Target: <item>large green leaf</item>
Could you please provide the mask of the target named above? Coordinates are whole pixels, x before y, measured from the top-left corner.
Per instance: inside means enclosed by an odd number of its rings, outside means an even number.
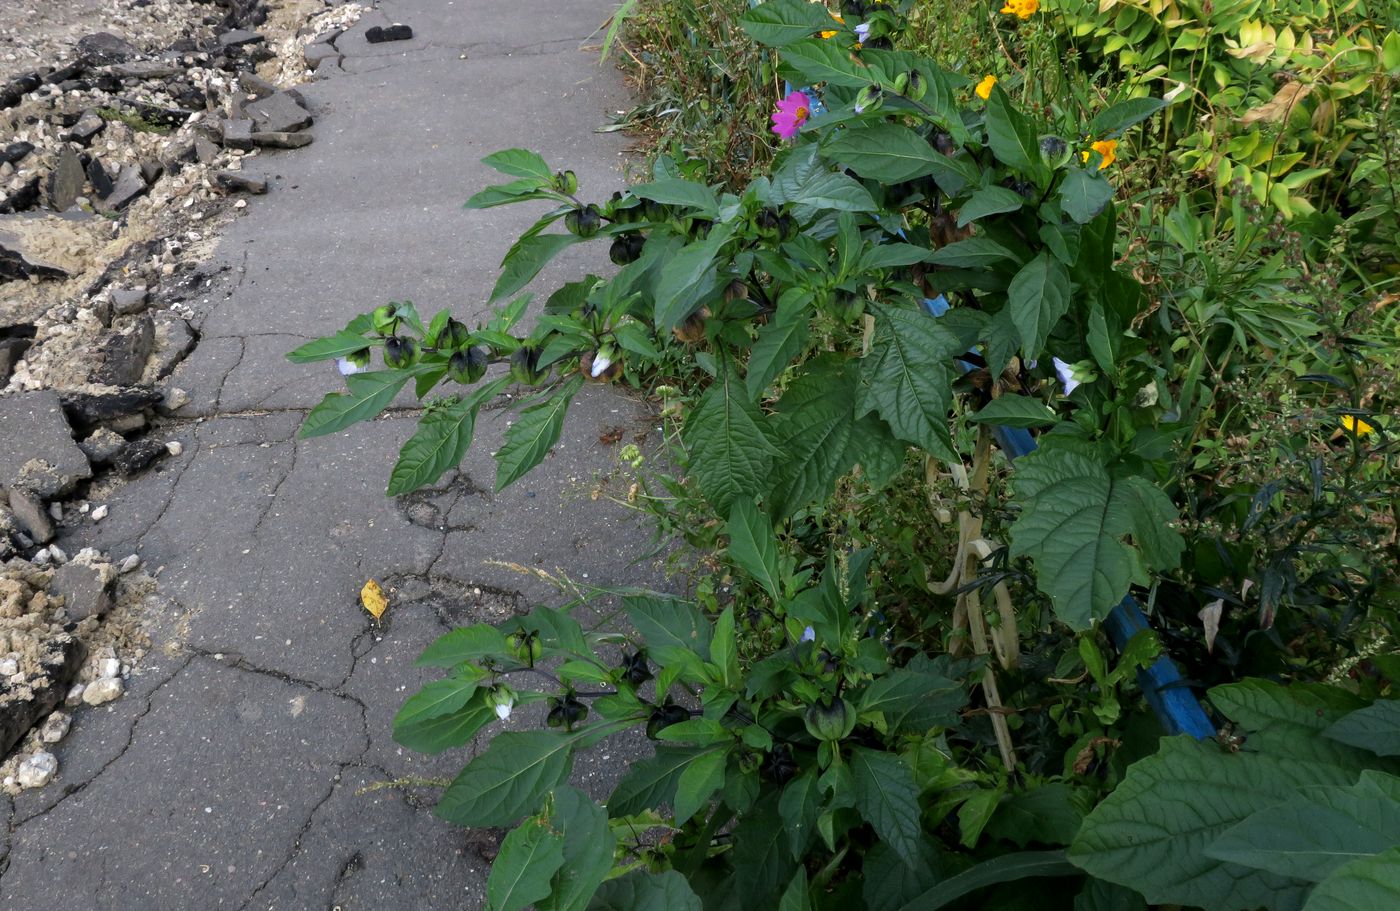
[[[719,205],[718,198],[714,190],[707,186],[695,182],[677,178],[666,178],[651,183],[638,185],[631,188],[631,193],[635,196],[667,205],[672,205],[696,209],[712,218],[718,213]]]
[[[782,586],[776,538],[771,521],[750,500],[736,500],[731,508],[726,530],[730,538],[729,554],[736,563],[757,581],[776,600],[782,596]]]
[[[1394,699],[1377,700],[1370,706],[1350,713],[1329,726],[1324,733],[1326,737],[1344,744],[1367,750],[1380,756],[1391,757],[1400,756],[1400,700]]]
[[[493,738],[487,750],[469,763],[445,790],[435,809],[437,816],[457,824],[470,827],[511,825],[524,816],[538,811],[546,794],[567,780],[572,767],[572,751],[584,734],[579,731],[568,734],[548,729],[520,732],[504,732]]]
[[[1008,188],[993,185],[978,189],[959,207],[957,225],[963,227],[981,218],[991,215],[1017,211],[1026,203],[1026,199],[1020,194]]]
[[[957,723],[959,710],[968,702],[966,695],[959,683],[937,674],[906,667],[893,670],[877,678],[866,689],[859,704],[860,714],[881,712],[887,732],[922,734],[935,727],[950,727]]]
[[[990,238],[978,236],[958,241],[935,250],[929,257],[929,262],[940,265],[961,268],[976,268],[994,265],[1006,261],[1016,262],[1016,257],[1013,252]],[[1017,206],[1024,201],[1018,196]]]
[[[748,813],[741,817],[734,831],[734,885],[743,909],[772,909],[797,864],[787,841],[786,827],[778,811],[778,793],[769,791]]]
[[[464,662],[507,652],[506,637],[495,627],[488,624],[477,624],[472,626],[456,628],[439,637],[425,649],[415,663],[420,667],[453,667]]]
[[[923,833],[920,819],[919,792],[910,769],[898,755],[864,748],[858,747],[851,752],[850,764],[854,785],[855,808],[874,829],[884,843],[894,850],[907,865],[917,868],[923,857]]]
[[[549,823],[538,818],[531,818],[509,833],[503,843],[499,854],[493,863],[487,881],[488,911],[519,911],[550,894],[552,877],[564,863],[563,836],[557,833]]]
[[[875,125],[845,129],[836,134],[824,147],[822,153],[826,159],[848,167],[863,177],[888,183],[896,183],[932,174],[946,158],[911,128],[889,123]]]
[[[1065,845],[1071,842],[1079,830],[1084,814],[1071,788],[1063,782],[1054,782],[1011,794],[1000,802],[985,830],[988,834],[1013,842],[1020,848],[1032,842],[1048,845]]]
[[[664,596],[650,596],[638,595],[625,597],[623,603],[630,621],[645,641],[647,649],[660,660],[665,661],[663,650],[669,648],[691,651],[702,660],[709,660],[712,626],[703,613],[690,602]]]
[[[456,676],[429,682],[417,693],[407,700],[396,715],[393,722],[395,728],[414,721],[436,717],[454,712],[462,708],[477,691],[479,678],[472,676]]]
[[[805,84],[827,83],[828,85],[859,89],[874,82],[872,78],[865,70],[839,42],[814,38],[787,45],[782,52],[779,65],[779,73],[794,83]]]
[[[862,861],[862,895],[866,909],[898,909],[933,886],[939,879],[932,861],[932,851],[927,849],[917,865],[910,866],[889,845],[877,841],[866,853]]]
[[[705,392],[685,423],[681,438],[689,452],[689,471],[704,496],[717,511],[724,514],[736,498],[753,496],[767,487],[774,461],[781,454],[770,439],[770,430],[761,414],[741,387],[732,367],[722,363],[717,379]]]
[[[358,422],[368,420],[376,416],[388,406],[412,375],[410,371],[387,370],[354,374],[346,377],[349,394],[329,393],[311,411],[303,423],[300,434],[304,439],[338,432]]]
[[[286,357],[292,363],[302,364],[342,357],[367,349],[373,344],[379,344],[360,334],[343,331],[332,336],[321,338],[305,344],[290,352]]]
[[[816,825],[821,806],[818,778],[815,770],[809,770],[790,781],[784,788],[779,800],[778,809],[787,831],[789,847],[794,860],[801,860],[811,839],[816,833]]]
[[[1301,789],[1291,800],[1258,811],[1226,831],[1205,850],[1208,857],[1317,883],[1336,872],[1343,864],[1359,858],[1374,855],[1400,843],[1400,778],[1368,770],[1357,784],[1347,787],[1315,787]]]
[[[1325,733],[1329,726],[1360,706],[1362,700],[1348,692],[1332,687],[1318,687],[1301,684],[1287,686],[1271,681],[1251,678],[1212,688],[1209,699],[1219,711],[1248,733],[1252,748],[1286,753],[1294,758],[1322,762],[1359,772],[1363,769],[1388,766],[1387,771],[1397,771],[1396,764],[1378,759],[1368,751],[1328,738]]]
[[[607,812],[614,818],[626,816],[673,803],[679,780],[687,767],[699,757],[711,751],[709,747],[677,746],[662,744],[657,746],[655,756],[631,764],[627,773],[618,784],[607,804]]]
[[[659,874],[637,870],[617,879],[604,882],[588,907],[588,911],[702,911],[702,904],[684,877],[673,869]]]
[[[1038,588],[1050,597],[1058,619],[1079,630],[1106,616],[1123,598],[1132,583],[1147,584],[1145,565],[1157,570],[1172,569],[1184,547],[1179,536],[1165,527],[1178,517],[1170,498],[1141,477],[1115,477],[1095,458],[1065,449],[1044,447],[1018,461],[1013,483],[1023,511],[1011,529],[1012,556],[1029,556],[1035,564]]]
[[[686,245],[660,268],[654,292],[653,319],[658,330],[670,329],[686,318],[699,304],[696,294],[714,274],[716,257],[733,232],[733,226],[721,224],[714,227],[704,240]]]
[[[948,364],[949,359],[965,350],[960,337],[918,307],[882,305],[873,305],[875,328],[870,351],[861,362],[857,414],[863,415],[875,410],[887,422],[897,437],[922,448],[939,458],[957,459],[951,436],[949,413],[952,395]]]
[[[1009,97],[999,86],[994,86],[991,94],[987,101],[985,120],[989,145],[998,160],[1022,173],[1026,177],[1043,185],[1048,168],[1041,162],[1037,134],[1023,114],[1016,110]]]
[[[1308,785],[1346,785],[1354,778],[1351,772],[1326,763],[1296,760],[1289,756],[1247,752],[1230,753],[1211,742],[1202,743],[1184,735],[1162,739],[1158,752],[1132,765],[1122,783],[1087,816],[1068,855],[1077,866],[1102,879],[1134,888],[1155,904],[1179,904],[1216,909],[1297,908],[1308,886],[1306,882],[1213,859],[1205,851],[1222,833],[1258,811],[1296,798],[1298,788]]]
[[[516,148],[499,151],[483,158],[482,162],[496,170],[514,177],[525,178],[533,178],[548,181],[552,180],[553,174],[547,163],[537,152]]]
[[[421,716],[401,722],[396,719],[393,728],[393,739],[402,745],[423,753],[434,754],[467,744],[480,729],[496,719],[494,705],[488,705],[478,692],[466,705],[454,711],[430,716]]]
[[[1167,102],[1159,98],[1134,98],[1115,104],[1096,115],[1091,122],[1088,131],[1090,136],[1095,139],[1111,138],[1132,126],[1148,118],[1166,106]]]
[[[583,383],[582,377],[576,376],[569,380],[547,400],[525,409],[506,431],[503,444],[495,455],[497,466],[496,490],[500,491],[538,465],[558,441],[569,405]]]
[[[674,815],[678,825],[688,820],[707,803],[724,782],[729,750],[729,745],[717,745],[706,750],[686,765],[677,780],[674,802]]]
[[[1351,861],[1314,889],[1304,906],[1303,911],[1375,911],[1400,907],[1400,844],[1374,856]]]
[[[747,392],[755,401],[803,350],[810,334],[811,294],[805,291],[784,292],[779,302],[776,314],[770,322],[759,329],[758,338],[751,349],[745,380]]]
[[[1007,393],[995,398],[968,419],[975,423],[984,423],[1002,426],[1024,428],[1045,427],[1057,423],[1058,419],[1055,413],[1041,401],[1027,396]]]
[[[1029,878],[1076,875],[1076,869],[1065,860],[1064,852],[1058,851],[1024,852],[1002,855],[982,862],[937,884],[903,907],[899,911],[935,911],[970,893],[987,887]]]
[[[581,238],[573,234],[537,234],[522,238],[509,249],[501,264],[501,274],[493,289],[489,302],[494,302],[514,294],[530,282],[551,259],[564,249],[578,242]]]
[[[607,813],[586,794],[573,786],[562,786],[554,791],[550,825],[557,830],[562,830],[564,863],[555,875],[549,897],[536,902],[537,911],[584,911],[599,886],[612,869],[616,838],[609,827]]]
[[[433,484],[447,471],[458,465],[470,446],[472,440],[476,415],[483,401],[492,397],[509,382],[509,377],[503,377],[457,401],[431,411],[420,422],[413,436],[404,444],[391,474],[387,495],[396,496]]]
[[[810,38],[817,32],[837,27],[824,4],[812,4],[806,0],[769,0],[751,9],[740,18],[740,26],[758,43],[772,47],[782,47],[799,40]]]
[[[1080,168],[1073,167],[1068,170],[1059,188],[1059,193],[1062,210],[1079,224],[1085,224],[1097,217],[1114,194],[1114,187],[1099,173],[1091,173]]]
[[[791,383],[778,403],[773,422],[775,441],[783,456],[777,465],[768,501],[771,514],[785,516],[810,503],[827,498],[838,481],[859,463],[872,483],[879,486],[890,462],[900,463],[905,448],[880,418],[869,414],[856,417],[855,364],[842,358],[826,357],[808,362],[806,371]]]
[[[1039,357],[1046,339],[1058,321],[1068,312],[1070,301],[1070,281],[1068,272],[1063,263],[1046,252],[1042,252],[1021,269],[1012,280],[1008,290],[1009,307],[1012,319],[1020,334],[1024,356],[1031,359]]]

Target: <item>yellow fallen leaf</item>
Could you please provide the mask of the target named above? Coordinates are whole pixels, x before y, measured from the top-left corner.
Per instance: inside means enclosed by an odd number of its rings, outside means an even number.
[[[377,581],[371,579],[363,587],[360,594],[361,605],[377,620],[382,616],[388,605],[388,599],[383,589]]]

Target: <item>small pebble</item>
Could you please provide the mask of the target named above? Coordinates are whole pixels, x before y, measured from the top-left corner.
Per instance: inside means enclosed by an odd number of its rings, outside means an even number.
[[[70,690],[64,700],[64,705],[68,707],[74,707],[83,703],[83,696],[86,688],[84,684],[79,683],[74,685]]]
[[[107,516],[109,512],[109,507],[105,504],[99,506],[92,510],[90,515],[92,520],[95,522],[99,522]]]
[[[121,664],[118,658],[106,658],[99,661],[97,666],[99,678],[106,679],[115,678],[121,675]]]
[[[17,660],[10,658],[0,660],[0,676],[7,678],[18,673],[19,669]]]
[[[121,679],[117,677],[100,679],[88,685],[82,695],[83,702],[89,705],[96,706],[114,700],[122,695],[124,691],[124,685]]]
[[[46,566],[53,562],[53,558],[50,548],[46,547],[37,551],[30,562],[36,566]]]
[[[50,545],[48,549],[54,563],[60,565],[68,562],[69,558],[66,552],[57,545]]]
[[[55,521],[62,521],[63,515],[62,503],[54,502],[49,504],[48,510],[50,514]]]
[[[132,554],[125,558],[119,565],[119,573],[126,574],[133,572],[139,568],[141,564],[141,560],[138,555]]]
[[[165,444],[167,452],[172,456],[177,456],[181,455],[183,451],[183,447],[181,443],[177,441],[170,441]]]
[[[54,755],[46,751],[39,751],[22,761],[17,771],[18,784],[25,788],[37,788],[42,787],[51,781],[58,769],[58,761]]]
[[[44,743],[51,744],[61,741],[69,732],[71,725],[71,716],[62,712],[54,712],[45,720],[40,730],[40,738]]]

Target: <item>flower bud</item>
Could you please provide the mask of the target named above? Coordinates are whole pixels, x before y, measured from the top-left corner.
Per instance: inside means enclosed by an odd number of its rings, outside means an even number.
[[[395,333],[397,326],[396,308],[391,305],[382,305],[374,310],[371,316],[372,327],[376,333],[387,336]]]
[[[605,345],[598,350],[585,354],[580,360],[580,372],[587,381],[602,383],[611,382],[621,375],[623,367],[623,360],[620,353],[611,345]]]
[[[817,702],[809,706],[804,715],[804,723],[810,735],[819,740],[834,741],[846,737],[854,727],[855,716],[840,697],[835,697],[828,703]]]
[[[486,694],[485,703],[493,707],[499,720],[503,721],[509,718],[516,699],[516,692],[506,684],[499,684]]]
[[[387,366],[396,369],[403,369],[411,366],[416,362],[419,350],[417,341],[411,337],[393,336],[386,341],[384,359]]]
[[[578,181],[575,173],[571,170],[556,172],[553,182],[554,189],[565,194],[572,194],[576,192],[578,188]]]
[[[928,81],[919,70],[912,70],[908,75],[908,83],[902,94],[911,100],[918,101],[922,99],[926,93],[928,86]]]
[[[362,372],[368,369],[371,357],[370,348],[365,348],[338,359],[337,363],[340,375],[347,376]]]
[[[592,203],[587,206],[576,208],[565,215],[565,224],[568,231],[582,238],[588,238],[596,235],[601,226],[601,215],[597,206]]]
[[[1046,134],[1039,137],[1039,149],[1041,160],[1045,165],[1053,170],[1063,167],[1069,160],[1071,156],[1071,150],[1067,142],[1061,137],[1051,134]]]
[[[512,378],[519,383],[530,385],[537,383],[542,378],[542,374],[538,371],[539,349],[532,345],[524,344],[511,355],[510,362],[510,370]]]

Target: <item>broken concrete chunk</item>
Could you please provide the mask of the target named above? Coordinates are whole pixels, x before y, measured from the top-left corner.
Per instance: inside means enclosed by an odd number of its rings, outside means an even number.
[[[235,119],[223,121],[222,140],[225,146],[232,149],[249,150],[253,149],[253,124],[251,120]]]
[[[305,62],[308,68],[314,71],[318,70],[321,66],[329,61],[333,64],[338,63],[342,57],[340,51],[331,44],[318,42],[306,45],[303,52]]]
[[[264,42],[264,36],[254,31],[243,29],[236,29],[221,34],[218,39],[221,46],[225,48],[230,48]]]
[[[78,155],[72,148],[65,145],[60,152],[55,168],[49,178],[47,187],[49,204],[55,211],[62,212],[74,205],[78,196],[82,195],[86,175]]]
[[[127,445],[113,461],[113,467],[123,475],[131,475],[144,469],[161,457],[168,453],[164,444],[155,440],[138,440]]]
[[[131,315],[144,311],[148,304],[148,289],[144,286],[137,286],[129,289],[112,289],[109,295],[112,307],[113,313],[117,315]]]
[[[56,535],[56,529],[52,520],[44,506],[43,501],[30,491],[16,488],[9,491],[9,506],[19,524],[35,543],[44,544],[53,540]]]
[[[11,488],[20,483],[28,465],[33,475],[32,462],[41,461],[52,468],[56,490],[39,494],[56,496],[68,493],[81,480],[91,477],[91,471],[86,458],[73,439],[73,432],[56,393],[47,390],[0,397],[0,487]]]
[[[126,330],[110,332],[96,348],[97,363],[89,373],[89,382],[112,386],[126,386],[139,382],[144,374],[147,360],[152,351],[154,343],[154,324],[149,314],[141,314]]]
[[[154,61],[134,61],[109,67],[107,71],[119,78],[152,79],[161,79],[182,72],[181,68],[166,62]]]
[[[21,762],[16,773],[18,782],[22,788],[36,788],[43,787],[51,781],[58,769],[58,760],[52,753],[40,750]]]
[[[51,593],[64,597],[64,610],[71,621],[77,622],[93,616],[100,617],[105,615],[111,606],[110,590],[117,573],[117,569],[109,564],[93,565],[70,561],[56,570],[50,586]]]
[[[265,194],[267,190],[267,182],[263,178],[235,171],[220,171],[213,174],[213,183],[224,190],[245,192],[257,195]]]
[[[83,691],[82,698],[84,703],[94,706],[103,704],[119,698],[124,693],[124,684],[120,678],[103,678],[88,684]]]
[[[104,31],[82,37],[77,43],[77,50],[83,63],[90,67],[104,66],[127,61],[138,53],[137,49],[129,42],[118,36]]]
[[[299,148],[312,144],[313,138],[311,134],[303,132],[290,133],[286,132],[263,132],[252,134],[251,139],[254,145],[265,147],[290,149]]]
[[[0,164],[15,164],[27,156],[35,147],[32,143],[25,141],[16,141],[0,147]]]
[[[22,230],[27,225],[19,220],[25,216],[0,216],[0,281],[34,276],[42,278],[66,278],[70,275],[66,268],[39,256],[31,251],[32,233]]]
[[[245,105],[244,112],[253,121],[255,133],[273,133],[298,131],[311,125],[313,121],[311,114],[288,92],[278,92],[272,95]]]
[[[98,199],[95,206],[99,211],[110,214],[121,211],[127,207],[137,198],[147,191],[148,186],[141,172],[141,168],[136,165],[124,165],[114,183],[113,188],[109,194]]]
[[[155,318],[155,330],[154,349],[146,367],[144,379],[153,382],[164,378],[170,374],[175,368],[194,348],[196,339],[189,323],[182,318],[163,313]]]
[[[48,745],[60,742],[69,732],[71,725],[71,716],[62,712],[53,712],[44,722],[40,729],[40,740]]]
[[[374,26],[365,31],[365,38],[367,42],[372,44],[412,39],[413,32],[410,26],[397,23],[387,27]]]
[[[86,432],[96,425],[111,426],[116,420],[140,414],[146,409],[154,406],[162,400],[162,393],[146,387],[131,387],[123,388],[110,387],[81,391],[63,391],[59,396],[69,420]]]
[[[78,445],[94,465],[105,465],[110,463],[121,451],[127,444],[125,438],[106,428],[99,428],[90,435]]]
[[[68,138],[79,143],[84,146],[89,146],[93,138],[105,128],[107,122],[94,111],[89,110],[83,113],[76,124],[70,130]]]
[[[239,74],[239,83],[243,91],[258,98],[265,98],[277,92],[277,87],[253,72],[244,72]]]

